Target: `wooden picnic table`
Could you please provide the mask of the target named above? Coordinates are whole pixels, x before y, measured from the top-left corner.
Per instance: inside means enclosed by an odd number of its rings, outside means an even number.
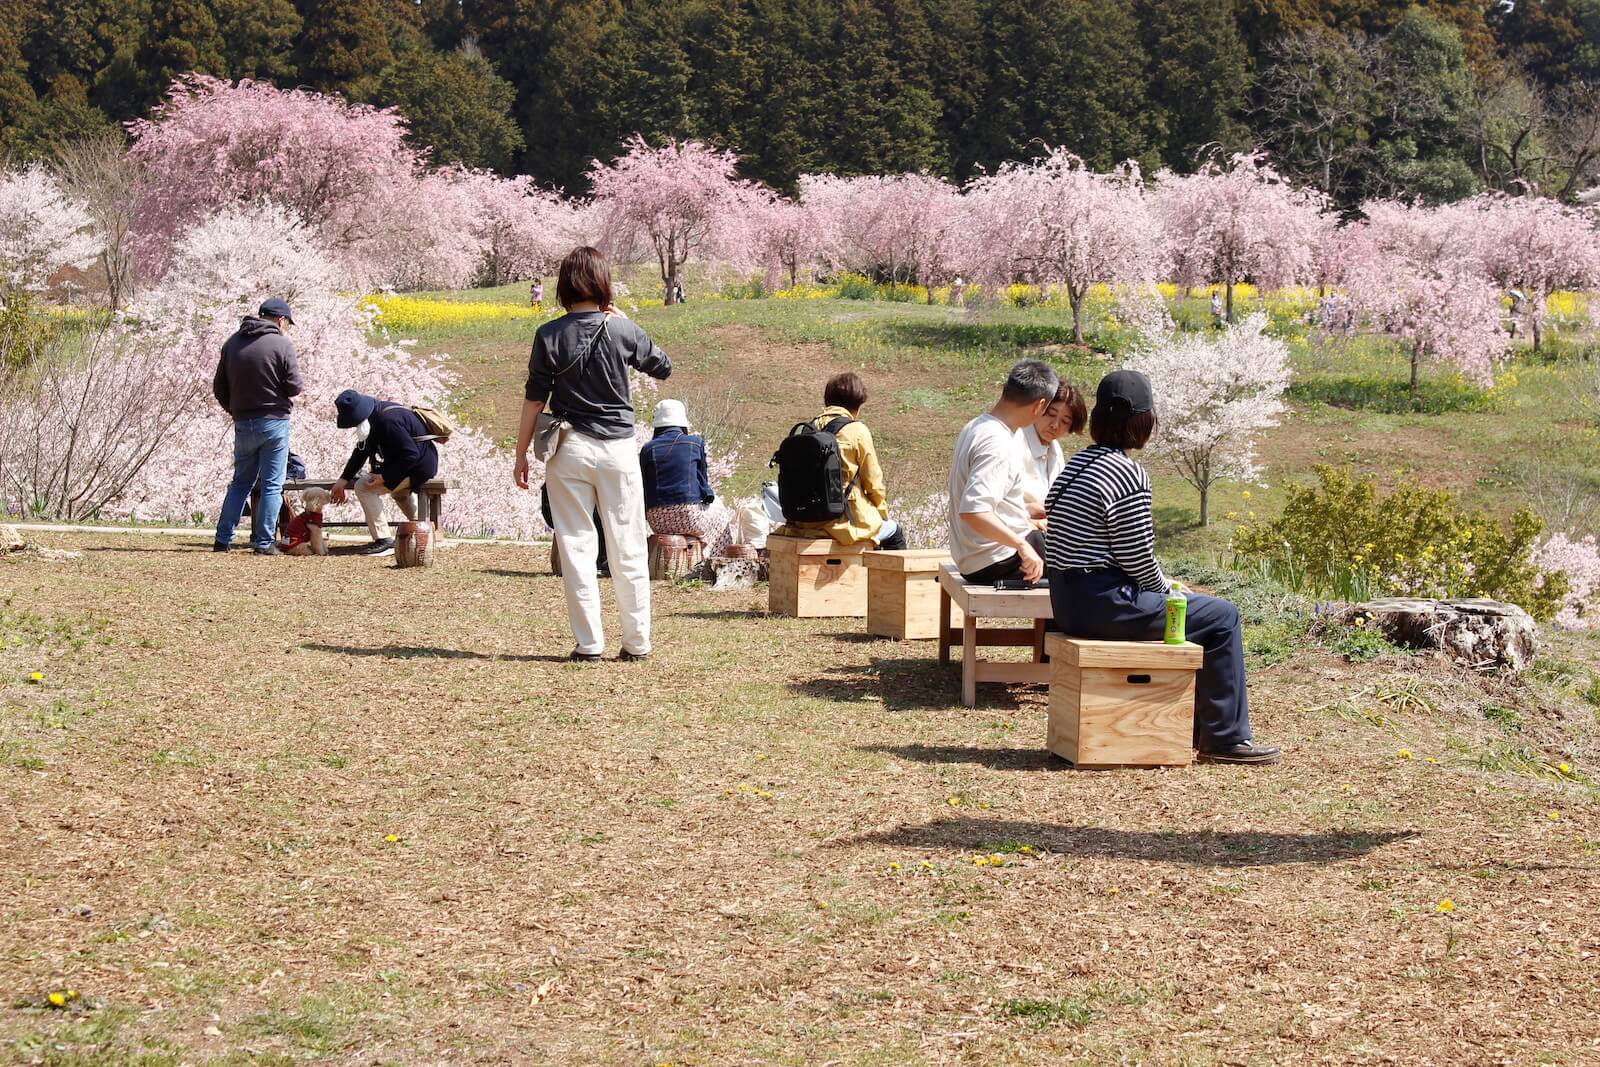
[[[962,578],[953,563],[945,563],[937,576],[940,588],[939,663],[949,663],[951,648],[959,642],[962,648],[962,704],[975,707],[977,682],[1049,683],[1051,666],[1044,661],[1046,621],[1054,616],[1048,586],[1024,590],[999,590],[990,586],[969,584]],[[1032,663],[979,660],[978,647],[1032,647]],[[1030,627],[978,628],[979,618],[1032,619]],[[952,604],[961,609],[964,617],[960,630],[951,625]]]

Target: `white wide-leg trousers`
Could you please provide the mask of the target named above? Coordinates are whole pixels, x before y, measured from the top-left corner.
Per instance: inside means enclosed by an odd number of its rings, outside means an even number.
[[[648,532],[637,446],[632,437],[604,441],[569,428],[555,456],[546,466],[546,493],[551,509],[562,566],[568,614],[578,653],[600,654],[605,648],[596,565],[598,538],[592,515],[598,507],[608,546],[608,561],[620,613],[622,649],[633,654],[648,654],[651,649],[650,589],[647,552]]]

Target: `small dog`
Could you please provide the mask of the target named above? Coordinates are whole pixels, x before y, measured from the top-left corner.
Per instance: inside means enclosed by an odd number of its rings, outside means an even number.
[[[311,555],[324,556],[329,555],[329,547],[322,528],[323,512],[330,500],[330,492],[324,489],[312,488],[304,491],[302,501],[304,509],[294,517],[287,528],[285,538],[279,544],[280,551],[286,555],[305,556]]]

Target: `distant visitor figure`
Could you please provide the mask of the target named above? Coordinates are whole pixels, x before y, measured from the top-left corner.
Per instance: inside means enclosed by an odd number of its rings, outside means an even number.
[[[276,522],[280,509],[289,447],[292,398],[303,391],[297,355],[284,330],[293,324],[291,309],[284,299],[273,297],[262,303],[256,316],[245,316],[238,330],[224,343],[213,383],[214,397],[234,421],[234,472],[222,506],[214,539],[213,551],[228,552],[245,505],[259,478],[262,493],[252,515],[252,546],[257,555],[280,556],[276,541]]]
[[[545,486],[561,561],[569,621],[577,643],[568,658],[580,661],[601,659],[605,648],[595,564],[597,535],[594,518],[597,507],[604,527],[622,631],[621,660],[642,659],[651,652],[650,594],[644,495],[634,427],[634,411],[629,389],[630,368],[662,380],[670,375],[673,363],[640,328],[614,307],[609,263],[597,249],[582,246],[567,255],[560,268],[556,295],[567,314],[538,328],[531,353],[513,475],[517,487],[529,489],[529,452],[538,430],[545,467]]]
[[[543,286],[542,278],[534,280],[530,287],[530,302],[531,306],[537,309],[542,309],[542,304],[544,297],[544,286]]]

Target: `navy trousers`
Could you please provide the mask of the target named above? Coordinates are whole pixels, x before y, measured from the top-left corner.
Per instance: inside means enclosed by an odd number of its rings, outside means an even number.
[[[1186,639],[1204,647],[1203,664],[1196,677],[1194,744],[1202,751],[1216,751],[1251,740],[1240,615],[1233,603],[1216,597],[1187,594]],[[1160,640],[1165,632],[1165,595],[1138,589],[1136,581],[1117,569],[1087,572],[1054,569],[1048,575],[1057,630],[1069,636],[1102,640]]]

